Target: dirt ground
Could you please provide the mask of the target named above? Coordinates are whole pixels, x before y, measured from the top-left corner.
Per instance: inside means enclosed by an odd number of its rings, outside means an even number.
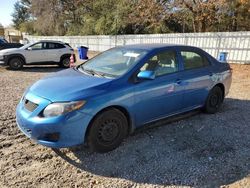
[[[64,149],[57,151],[38,145],[26,137],[18,130],[15,120],[15,109],[25,89],[32,83],[50,73],[61,70],[55,66],[26,67],[21,71],[11,71],[0,67],[0,187],[100,187],[164,187],[168,186],[175,187],[228,187],[232,188],[245,187],[250,187],[250,65],[232,65],[233,71],[233,81],[230,93],[227,97],[219,113],[212,115],[199,113],[188,118],[137,133],[127,138],[119,148],[111,152],[104,154],[91,153],[83,147]]]

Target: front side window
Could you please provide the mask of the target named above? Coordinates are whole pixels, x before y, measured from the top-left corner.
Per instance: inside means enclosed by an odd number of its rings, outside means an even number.
[[[137,49],[136,49],[114,48],[104,52],[88,61],[80,66],[79,69],[84,71],[87,72],[97,73],[100,75],[106,75],[112,77],[116,77],[120,76],[124,74],[130,69],[137,64],[137,63],[147,52],[148,51]]]
[[[186,70],[199,68],[208,66],[209,64],[208,60],[205,57],[198,54],[194,52],[188,51],[181,51],[181,55],[183,59],[184,65],[184,69]]]
[[[37,43],[31,46],[29,47],[33,50],[39,50],[43,49],[43,43]]]
[[[146,71],[144,70],[154,71],[156,76],[160,76],[176,72],[178,71],[178,62],[176,56],[176,52],[174,51],[166,51],[157,54],[151,58],[141,67],[140,71]]]

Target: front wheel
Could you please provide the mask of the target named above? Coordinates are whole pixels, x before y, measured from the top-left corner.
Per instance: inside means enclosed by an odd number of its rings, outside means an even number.
[[[118,147],[126,136],[128,131],[128,123],[127,119],[124,114],[120,111],[116,109],[112,108],[113,109],[106,110],[104,111],[96,117],[93,121],[90,126],[90,129],[88,135],[88,144],[91,150],[94,151],[99,152],[101,153],[110,151]]]
[[[223,92],[221,88],[217,86],[215,86],[210,92],[207,98],[206,103],[204,107],[205,112],[212,114],[216,113],[219,109],[222,104],[223,100]]]
[[[15,70],[20,70],[23,66],[23,61],[19,58],[17,57],[13,57],[15,58],[10,59],[9,64],[10,69]]]

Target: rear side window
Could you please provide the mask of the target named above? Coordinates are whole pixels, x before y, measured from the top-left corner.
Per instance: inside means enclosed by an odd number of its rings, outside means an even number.
[[[210,65],[209,62],[206,57],[202,56],[199,54],[195,52],[187,51],[181,51],[181,54],[183,59],[184,65],[184,69],[186,70],[199,68],[208,66]]]
[[[65,48],[66,47],[62,44],[57,43],[55,44],[57,49]]]
[[[64,48],[66,47],[62,44],[56,43],[46,43],[46,49],[59,49]]]

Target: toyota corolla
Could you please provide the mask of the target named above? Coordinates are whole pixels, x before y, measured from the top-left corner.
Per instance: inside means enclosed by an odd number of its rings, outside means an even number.
[[[231,84],[232,74],[229,64],[220,62],[204,51],[196,47],[160,44],[141,44],[118,47],[106,51],[91,59],[79,66],[51,74],[35,83],[27,89],[17,107],[16,118],[18,126],[24,134],[38,143],[48,147],[57,148],[69,147],[87,143],[92,150],[98,152],[105,152],[113,150],[120,145],[124,138],[138,128],[169,117],[197,109],[203,109],[204,112],[211,113],[217,112],[229,90]]]

